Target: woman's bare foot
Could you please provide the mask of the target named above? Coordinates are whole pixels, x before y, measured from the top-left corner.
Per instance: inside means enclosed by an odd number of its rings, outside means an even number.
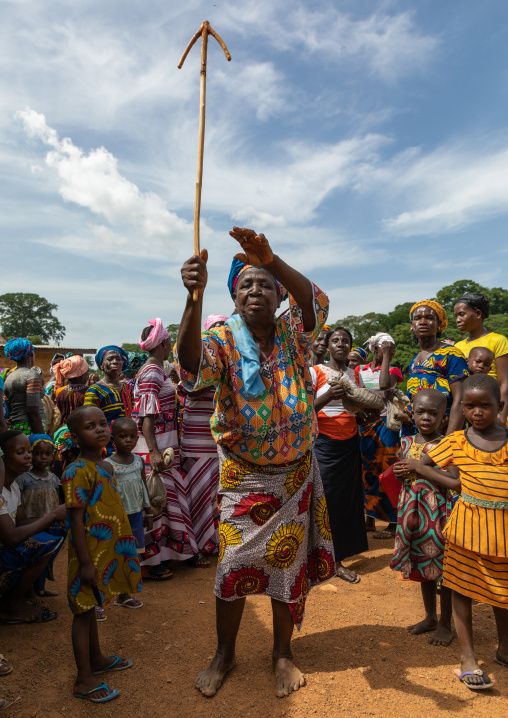
[[[221,685],[226,674],[236,666],[236,658],[234,655],[231,660],[226,660],[224,657],[217,653],[213,659],[209,667],[202,672],[195,680],[195,686],[204,696],[209,697],[213,696]]]
[[[352,584],[356,584],[360,582],[360,576],[354,571],[345,567],[341,565],[336,565],[336,576],[347,582]]]
[[[90,663],[92,672],[104,671],[110,667],[115,662],[115,669],[120,671],[122,667],[126,667],[130,660],[126,659],[122,659],[115,661],[116,657],[112,656],[108,656],[100,655],[99,657],[95,657]]]
[[[292,692],[298,690],[305,685],[305,677],[289,658],[280,658],[273,661],[276,680],[276,690],[275,692],[277,697],[283,697],[287,696]]]
[[[365,522],[366,531],[369,532],[375,532],[376,530],[375,520],[372,516],[367,516]]]
[[[75,682],[73,690],[75,694],[84,694],[93,691],[95,691],[91,695],[94,699],[102,698],[108,695],[108,692],[102,688],[98,688],[104,681],[100,678],[93,677],[89,682]],[[96,688],[99,690],[94,690]]]
[[[39,592],[36,591],[36,595],[42,598],[47,598],[54,597],[58,596],[58,592],[50,589],[45,588],[43,591]]]
[[[426,616],[423,620],[418,623],[412,625],[407,628],[408,632],[414,635],[419,635],[428,632],[435,631],[438,625],[437,617]]]
[[[438,624],[436,631],[428,638],[428,642],[433,645],[438,646],[448,646],[452,641],[454,637],[450,627]]]

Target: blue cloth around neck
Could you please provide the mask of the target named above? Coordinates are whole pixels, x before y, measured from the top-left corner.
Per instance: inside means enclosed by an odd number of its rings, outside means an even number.
[[[233,315],[225,323],[232,331],[235,343],[241,356],[241,367],[244,387],[247,397],[251,398],[258,397],[266,390],[262,379],[260,375],[260,350],[240,315]]]

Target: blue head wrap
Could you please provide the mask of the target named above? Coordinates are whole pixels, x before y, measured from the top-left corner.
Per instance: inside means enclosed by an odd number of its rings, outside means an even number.
[[[47,442],[51,444],[55,449],[55,444],[49,435],[45,434],[33,434],[29,436],[29,440],[31,448],[34,448],[37,443],[42,442]]]
[[[128,365],[129,361],[128,355],[125,350],[115,345],[110,345],[102,347],[95,356],[95,362],[98,368],[101,368],[103,359],[108,352],[113,351],[119,353],[122,359],[122,369],[124,372]]]
[[[33,345],[28,339],[20,338],[13,338],[6,343],[4,347],[4,353],[7,358],[17,362],[30,356],[33,352]]]
[[[251,268],[258,268],[267,271],[267,270],[262,267],[257,267],[254,265],[246,264],[242,261],[234,257],[231,266],[227,284],[232,299],[234,300],[234,292],[239,275],[245,270]],[[288,291],[273,277],[278,291],[283,301],[288,297]],[[271,277],[272,275],[268,272],[267,272]]]
[[[360,347],[356,347],[352,349],[351,349],[350,353],[353,353],[358,355],[363,360],[361,361],[366,361],[368,357],[368,353],[364,348]]]

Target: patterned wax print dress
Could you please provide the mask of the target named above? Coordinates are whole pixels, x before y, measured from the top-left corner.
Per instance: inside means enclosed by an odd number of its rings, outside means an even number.
[[[148,447],[142,432],[143,419],[148,416],[153,417],[156,443],[161,453],[167,448],[172,448],[175,455],[173,465],[159,474],[166,488],[167,504],[159,516],[154,516],[152,531],[145,532],[145,549],[143,566],[156,566],[167,560],[187,560],[198,552],[188,503],[184,477],[180,470],[180,457],[176,424],[176,388],[162,369],[154,363],[147,363],[142,367],[137,376],[134,392],[134,408],[132,417],[138,423],[138,440],[135,451],[145,463],[147,477],[151,471]]]
[[[443,568],[443,585],[478,601],[502,608],[508,608],[508,439],[498,451],[487,452],[477,448],[468,438],[468,431],[457,431],[445,437],[441,443],[429,452],[429,456],[443,470],[452,463],[460,470],[461,492],[444,531],[447,540]]]
[[[142,590],[141,574],[136,546],[114,477],[98,464],[90,460],[78,459],[65,470],[61,481],[67,509],[78,508],[85,509],[85,520],[84,524],[87,546],[98,574],[97,587],[103,605],[120,593],[131,593]],[[69,536],[68,573],[68,589],[67,594],[70,607],[73,613],[83,613],[99,605],[91,586],[81,584],[80,564],[72,538],[72,531],[68,520]]]
[[[317,421],[313,406],[313,389],[308,361],[311,346],[326,320],[328,309],[328,297],[314,284],[315,328],[309,332],[304,331],[302,311],[290,296],[290,310],[276,320],[273,352],[259,367],[265,390],[255,398],[247,396],[243,380],[241,356],[232,329],[227,325],[202,333],[202,358],[198,373],[194,375],[179,366],[182,382],[188,391],[215,386],[216,407],[211,422],[212,433],[218,445],[220,468],[219,498],[220,502],[219,559],[214,593],[224,600],[234,600],[248,595],[263,594],[288,604],[295,623],[299,627],[303,619],[306,595],[312,586],[335,576],[335,561],[324,490],[312,446],[317,433]]]
[[[390,566],[395,571],[407,572],[411,580],[422,582],[438,580],[442,574],[445,545],[444,530],[453,506],[450,492],[443,488],[436,486],[415,472],[411,472],[406,478],[399,497],[398,516],[394,553]],[[401,439],[401,458],[410,458],[418,460],[436,446],[439,440],[425,443],[416,443],[417,436],[405,437]]]

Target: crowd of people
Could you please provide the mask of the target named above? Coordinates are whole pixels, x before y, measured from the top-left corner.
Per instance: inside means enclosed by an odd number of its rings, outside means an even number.
[[[202,325],[202,297],[207,283],[206,250],[184,263],[181,276],[187,295],[175,348],[160,318],[152,319],[140,334],[138,354],[110,344],[97,351],[93,373],[83,357],[56,355],[46,384],[28,338],[14,338],[5,343],[5,354],[17,367],[0,373],[0,623],[8,625],[54,621],[58,614],[40,602],[51,602],[54,561],[68,536],[67,596],[73,616],[72,641],[77,671],[73,695],[100,704],[120,695],[103,680],[103,673],[131,668],[132,659],[102,654],[96,622],[106,620],[108,601],[127,609],[144,609],[140,592],[145,581],[166,583],[176,560],[206,570],[217,556],[216,584],[217,648],[211,663],[195,680],[202,695],[213,696],[235,663],[235,645],[247,595],[262,594],[271,597],[274,624],[272,658],[278,697],[302,688],[306,680],[292,660],[291,637],[304,619],[306,598],[312,587],[336,577],[355,585],[362,577],[342,562],[368,549],[367,533],[378,539],[394,539],[391,569],[421,584],[424,618],[407,629],[415,635],[429,632],[432,645],[450,645],[453,619],[462,652],[457,677],[471,690],[491,688],[494,682],[480,669],[473,646],[472,600],[493,605],[499,639],[496,661],[508,668],[508,431],[508,339],[485,328],[490,306],[484,294],[458,297],[454,309],[458,328],[467,336],[455,345],[445,337],[448,320],[444,308],[434,300],[420,300],[411,308],[408,325],[419,348],[405,377],[393,362],[397,345],[391,335],[380,332],[359,347],[347,327],[326,325],[329,305],[325,292],[273,253],[265,236],[237,227],[230,234],[243,248],[233,261],[227,284],[234,306],[232,316],[210,315]],[[8,675],[14,668],[1,657],[0,676]],[[397,388],[406,379],[406,395]],[[387,524],[376,532],[376,519]],[[278,312],[287,298],[289,309]]]

